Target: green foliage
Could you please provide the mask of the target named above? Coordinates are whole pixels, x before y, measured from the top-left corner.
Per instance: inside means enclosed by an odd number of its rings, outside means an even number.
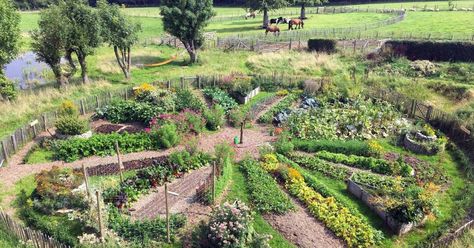
[[[71,162],[85,157],[94,156],[107,156],[115,154],[115,142],[117,141],[122,153],[126,153],[137,152],[147,150],[152,150],[157,149],[157,142],[153,140],[147,133],[129,134],[128,133],[122,134],[115,134],[96,134],[88,139],[74,138],[66,140],[55,141],[52,145],[52,150],[56,159]]]
[[[369,147],[366,142],[361,141],[357,140],[349,140],[345,141],[337,140],[309,140],[293,139],[292,142],[294,145],[296,150],[299,150],[307,152],[312,153],[320,151],[327,151],[336,153],[340,153],[348,155],[368,156],[370,155],[370,151]]]
[[[275,115],[282,111],[289,109],[294,103],[294,102],[298,100],[299,96],[299,94],[292,93],[287,96],[277,104],[275,105],[259,118],[258,121],[261,123],[270,123],[272,122]]]
[[[329,53],[333,53],[336,52],[336,40],[328,39],[317,39],[313,38],[308,40],[308,49],[312,51]]]
[[[172,147],[179,143],[180,138],[176,125],[172,124],[166,124],[162,126],[157,130],[152,133],[153,140],[156,140],[158,147],[167,149]]]
[[[274,178],[273,178],[261,167],[257,161],[251,160],[244,160],[241,164],[241,168],[247,179],[247,185],[253,205],[259,211],[263,213],[276,213],[283,214],[293,209],[294,207],[290,199],[282,192]]]
[[[246,4],[249,9],[255,11],[267,11],[279,9],[287,6],[291,3],[287,0],[269,0],[271,1],[263,0],[246,0]]]
[[[294,146],[292,142],[290,140],[289,134],[285,133],[283,133],[273,145],[275,147],[275,151],[278,153],[285,155],[287,155],[294,151]]]
[[[221,169],[220,168],[221,172],[217,177],[217,179],[215,185],[215,195],[217,199],[226,189],[228,185],[232,178],[233,168],[234,166],[230,157],[229,157],[224,160],[223,165],[219,165]],[[212,188],[210,188],[210,189],[206,191],[204,197],[204,201],[209,204],[213,203],[212,198],[213,198],[212,193]]]
[[[333,153],[325,151],[321,151],[316,154],[318,158],[332,162],[336,163],[340,163],[345,165],[352,166],[358,168],[370,170],[376,173],[390,175],[398,175],[406,177],[410,175],[413,170],[409,165],[403,162],[397,162],[399,161],[391,162],[387,161],[383,159],[379,159],[375,158],[359,156],[355,155],[346,155],[337,153]]]
[[[204,95],[210,99],[213,103],[221,105],[225,111],[227,113],[238,106],[237,102],[224,91],[218,88],[205,88],[207,89],[203,89],[203,91]]]
[[[80,135],[84,133],[88,130],[88,122],[79,118],[76,116],[62,116],[55,122],[56,132],[63,135]]]
[[[344,180],[350,177],[351,172],[349,169],[331,164],[323,160],[313,157],[307,156],[291,155],[289,158],[299,165],[327,176],[339,180]]]
[[[221,105],[217,104],[210,109],[206,109],[203,114],[204,119],[205,118],[206,122],[206,126],[209,130],[214,131],[218,130],[224,125],[225,121],[225,111],[224,109]]]
[[[164,219],[158,218],[150,220],[133,221],[128,217],[124,217],[115,207],[110,207],[108,213],[109,222],[108,223],[109,227],[118,234],[118,235],[126,240],[139,245],[144,245],[151,241],[166,242],[167,229],[166,220]],[[174,240],[179,229],[185,226],[186,220],[185,216],[172,214],[170,217],[170,227],[172,240]]]
[[[192,91],[187,88],[183,88],[185,89],[181,89],[177,90],[176,95],[176,111],[182,111],[186,109],[190,109],[190,110],[202,112],[204,108],[204,104],[201,100],[201,99],[194,95]]]
[[[233,146],[232,146],[227,143],[223,142],[216,145],[215,144],[214,151],[215,154],[214,154],[216,158],[218,163],[221,165],[223,165],[226,160],[226,159],[230,159],[230,161],[233,161],[234,159],[235,154],[235,150]]]
[[[445,82],[440,82],[436,81],[438,82],[434,82],[427,85],[428,88],[433,90],[438,93],[450,99],[455,101],[470,100],[472,97],[471,93],[472,89],[472,86],[470,86],[462,84],[451,83]]]
[[[95,116],[97,118],[102,118],[110,121],[114,123],[139,122],[148,125],[153,118],[164,111],[160,106],[156,106],[148,103],[137,102],[133,101],[117,100],[112,102],[104,107],[97,109]]]
[[[0,69],[0,99],[15,100],[18,94],[14,82],[11,81],[5,78],[4,75],[3,76]]]
[[[20,32],[19,23],[20,25],[20,14],[16,10],[14,6],[12,1],[8,0],[1,0],[0,3],[0,61],[0,75],[4,74],[3,73],[3,66],[9,63],[13,59],[15,58],[18,53],[19,48]]]
[[[384,50],[392,56],[405,56],[411,60],[419,60],[442,61],[453,61],[472,62],[474,58],[474,45],[469,42],[446,42],[424,41],[418,41],[402,40],[398,41],[394,40],[389,40],[384,45]]]
[[[215,14],[212,7],[213,1],[209,0],[184,0],[179,2],[172,0],[165,0],[162,2],[161,13],[163,17],[163,22],[164,30],[176,37],[182,42],[190,55],[191,59],[191,63],[195,63],[197,60],[197,50],[203,45],[204,41],[203,32],[209,21]]]
[[[185,151],[177,151],[170,154],[169,159],[170,164],[174,166],[172,167],[178,168],[179,173],[180,172],[188,172],[192,170],[197,169],[210,164],[212,160],[211,156],[209,154],[200,152],[193,155],[192,155],[188,152],[184,150]]]
[[[59,86],[65,84],[67,80],[66,76],[61,64],[61,59],[65,56],[65,52],[67,40],[67,26],[62,22],[56,21],[59,19],[63,19],[64,17],[62,10],[58,5],[53,5],[49,8],[45,9],[40,12],[40,19],[38,22],[38,29],[34,29],[31,33],[32,41],[31,45],[32,49],[35,53],[38,60],[47,64],[52,70]]]

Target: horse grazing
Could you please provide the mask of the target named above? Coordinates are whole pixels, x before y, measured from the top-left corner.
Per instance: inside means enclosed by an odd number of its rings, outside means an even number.
[[[278,17],[280,18],[276,18],[270,19],[270,26],[271,24],[275,24],[277,25],[281,23],[286,23],[284,24],[288,23],[288,19],[283,17]]]
[[[304,28],[304,24],[303,20],[299,19],[291,19],[291,21],[290,19],[288,23],[289,25],[289,30],[293,30],[293,26],[296,26],[298,29],[303,28]]]
[[[268,32],[271,32],[275,34],[273,35],[278,35],[279,37],[280,33],[280,28],[277,26],[271,25],[267,27],[265,33],[266,37],[268,34]]]
[[[247,20],[249,18],[254,18],[255,20],[256,16],[256,13],[254,12],[248,12],[247,14],[246,12],[245,19]]]

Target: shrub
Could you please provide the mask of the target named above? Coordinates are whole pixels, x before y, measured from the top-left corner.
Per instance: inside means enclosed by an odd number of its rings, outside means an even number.
[[[181,111],[186,109],[190,109],[194,111],[202,112],[202,109],[203,111],[205,105],[204,104],[197,96],[195,96],[191,90],[187,88],[183,89],[179,89],[176,93],[176,111]]]
[[[383,47],[383,52],[393,56],[405,56],[411,60],[419,60],[442,61],[457,61],[470,62],[474,61],[474,44],[467,42],[445,42],[423,41],[395,40],[386,41]]]
[[[63,135],[80,135],[84,133],[88,130],[88,122],[84,120],[82,120],[77,116],[71,116],[67,115],[65,116],[59,117],[57,121],[55,122],[56,132]]]
[[[79,114],[79,110],[75,103],[69,100],[67,100],[62,102],[58,112],[59,117],[60,116],[78,116]]]
[[[204,119],[205,118],[206,122],[206,126],[209,130],[214,131],[218,130],[224,125],[225,121],[225,112],[224,108],[217,104],[218,105],[214,105],[211,109],[206,109],[203,114]]]
[[[119,101],[113,101],[108,105],[102,108],[97,109],[94,117],[106,119],[114,123],[139,122],[148,125],[152,118],[156,116],[160,113],[164,112],[163,108],[159,106],[155,106],[150,104],[132,101],[125,101],[121,100]]]
[[[196,134],[198,134],[205,130],[204,129],[206,121],[202,118],[200,112],[197,112],[190,109],[186,109],[177,114],[163,114],[151,120],[150,125],[152,129],[160,128],[160,126],[167,124],[172,124],[176,126],[179,133],[185,134],[189,132],[193,132]]]
[[[11,81],[5,78],[0,71],[0,97],[7,100],[15,100],[18,94],[14,82]]]
[[[349,140],[345,141],[337,140],[309,140],[293,139],[292,142],[297,150],[305,151],[306,152],[312,153],[320,151],[328,151],[336,153],[340,153],[348,155],[370,156],[371,152],[370,147],[365,142],[357,140]]]
[[[218,144],[214,147],[214,150],[215,156],[218,162],[218,163],[222,165],[226,159],[230,159],[230,161],[233,161],[234,159],[235,154],[235,150],[233,146],[232,146],[227,143],[223,142]]]
[[[274,144],[275,150],[278,153],[285,155],[289,154],[294,151],[294,146],[290,140],[289,135],[290,134],[284,133],[283,133]]]
[[[337,42],[336,40],[326,39],[309,39],[308,42],[308,49],[311,51],[324,52],[328,53],[332,53],[336,52],[336,46]]]
[[[177,129],[176,125],[172,124],[166,124],[162,126],[157,130],[151,133],[154,140],[156,140],[158,147],[167,149],[172,147],[179,143],[180,138]]]
[[[244,121],[246,114],[239,108],[237,108],[230,111],[228,116],[229,120],[229,124],[233,127],[240,127],[241,123]]]
[[[153,102],[153,92],[157,89],[153,86],[147,83],[143,83],[145,84],[142,84],[138,87],[134,88],[134,92],[135,98],[137,101],[144,102]]]
[[[252,225],[253,219],[250,209],[243,203],[239,201],[237,201],[232,204],[226,203],[214,209],[208,225],[205,229],[202,238],[206,240],[206,244],[201,244],[202,247],[223,248],[248,247],[260,247],[264,248],[269,247],[267,238],[256,233]]]

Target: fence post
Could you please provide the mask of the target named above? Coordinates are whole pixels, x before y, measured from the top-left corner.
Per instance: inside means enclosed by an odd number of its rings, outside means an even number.
[[[5,141],[2,141],[1,144],[2,144],[2,148],[3,156],[5,160],[6,161],[8,162],[9,160],[8,153],[7,153]]]
[[[409,116],[412,118],[414,117],[416,110],[416,100],[413,99],[411,105]]]
[[[98,216],[99,226],[99,235],[102,242],[104,238],[104,228],[102,220],[102,210],[100,206],[100,193],[97,189],[96,193],[97,205]]]
[[[171,243],[170,230],[170,220],[169,213],[168,196],[168,186],[166,181],[164,186],[165,190],[165,196],[166,214],[166,218],[167,228],[166,226],[167,232],[167,242],[170,243]]]
[[[128,91],[129,90],[125,89],[125,100],[128,100]]]
[[[88,198],[89,198],[90,201],[91,199],[90,190],[89,186],[88,175],[84,162],[82,165],[82,167],[84,178],[85,184]]]
[[[212,200],[214,204],[216,200],[216,163],[214,160],[212,168]]]
[[[118,146],[118,141],[115,141],[115,148],[117,156],[119,169],[120,177],[120,181],[122,182],[124,181],[123,174],[123,165],[120,153],[119,144]]]
[[[199,76],[196,77],[198,89],[201,89],[201,77]]]
[[[15,134],[13,134],[12,136],[11,134],[11,139],[13,146],[14,151],[17,152],[18,148],[17,143],[15,136]]]
[[[433,107],[431,106],[429,106],[427,111],[425,120],[428,122],[430,121],[432,115],[433,109]]]
[[[80,101],[81,115],[85,115],[85,112],[84,101],[82,98]]]
[[[167,83],[167,88],[170,89],[171,89],[171,80],[168,80]]]
[[[182,90],[184,87],[184,79],[185,81],[184,77],[182,77],[180,78],[181,86]]]
[[[292,39],[290,36],[289,43],[289,50],[293,49],[292,48]]]
[[[43,122],[44,126],[44,129],[46,132],[47,128],[47,119],[46,114],[43,114],[42,117]]]
[[[98,96],[95,96],[96,104],[96,108],[100,108],[100,104]]]

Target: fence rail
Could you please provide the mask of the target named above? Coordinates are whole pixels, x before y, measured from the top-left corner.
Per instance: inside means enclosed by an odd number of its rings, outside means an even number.
[[[36,230],[33,230],[27,227],[23,226],[15,221],[7,214],[0,208],[0,225],[4,225],[9,233],[15,236],[21,241],[30,245],[36,248],[46,248],[44,247],[53,248],[69,248],[69,246],[61,243],[49,236],[43,233]]]

